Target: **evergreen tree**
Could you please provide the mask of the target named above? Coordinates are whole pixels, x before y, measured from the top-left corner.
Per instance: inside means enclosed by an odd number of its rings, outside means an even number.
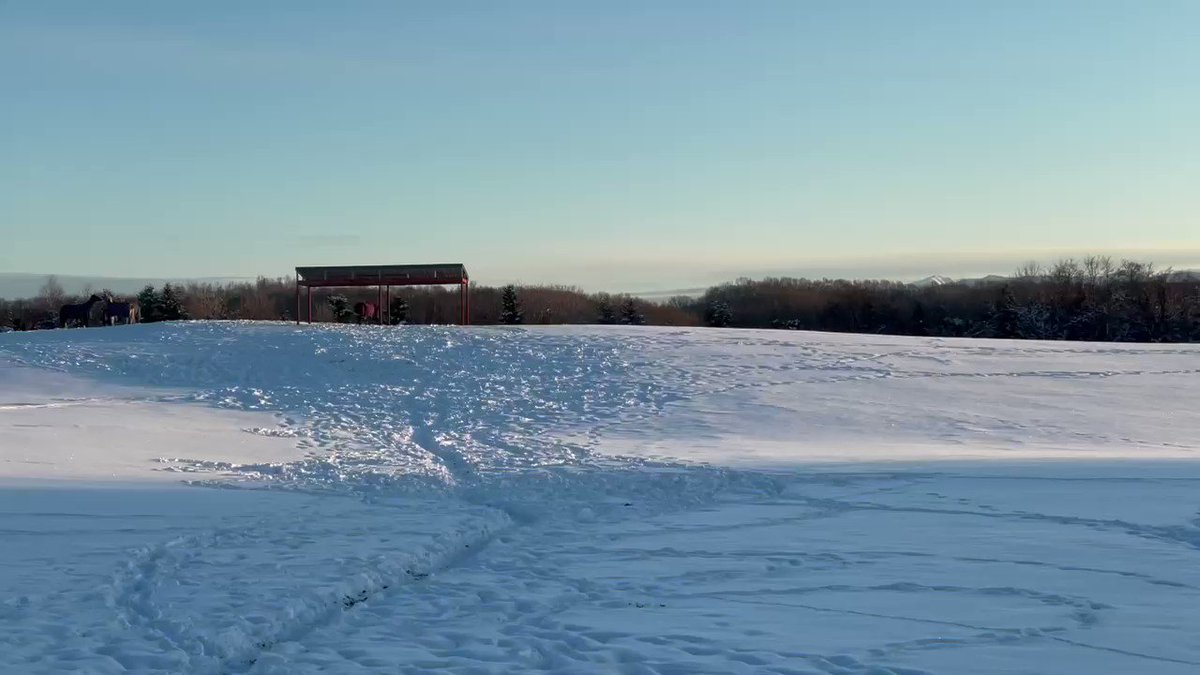
[[[189,318],[187,313],[181,302],[177,289],[167,282],[163,287],[160,297],[162,320],[167,321],[173,321],[186,320]]]
[[[396,297],[391,300],[389,315],[390,321],[392,325],[397,325],[406,322],[409,309],[408,301],[402,297]]]
[[[155,322],[163,320],[163,304],[161,295],[155,289],[153,285],[147,285],[143,289],[137,296],[137,301],[139,308],[141,322]]]
[[[714,301],[707,306],[705,313],[705,321],[708,326],[713,327],[728,327],[732,321],[732,313],[728,304],[721,301]]]
[[[646,321],[644,316],[638,310],[633,298],[627,298],[622,306],[621,313],[621,323],[628,325],[644,325]]]
[[[506,286],[502,289],[502,310],[500,316],[501,323],[511,325],[521,324],[523,321],[523,312],[520,307],[515,286],[510,284]]]
[[[1010,288],[1006,285],[1002,288],[1000,300],[994,305],[991,320],[994,336],[1000,338],[1011,339],[1021,337],[1019,306]]]
[[[609,297],[606,294],[600,297],[597,306],[598,315],[597,322],[600,324],[609,325],[617,323],[617,317]]]
[[[910,332],[914,335],[923,336],[928,335],[926,312],[924,304],[918,301],[914,307],[911,319],[912,323]]]
[[[332,295],[327,299],[327,303],[333,315],[335,321],[339,323],[348,323],[353,318],[354,313],[350,306],[349,300],[344,295]]]

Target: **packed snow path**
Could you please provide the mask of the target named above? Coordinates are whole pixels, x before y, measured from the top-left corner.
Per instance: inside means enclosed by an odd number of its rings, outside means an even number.
[[[0,556],[0,670],[6,672],[738,672],[825,673],[1198,672],[1200,645],[1191,629],[1200,617],[1200,471],[1195,463],[1200,434],[1200,348],[939,340],[778,332],[595,328],[487,329],[329,327],[211,323],[0,335],[0,481],[41,460],[54,484],[0,482],[5,547]],[[305,456],[290,461],[228,459],[230,451],[182,455],[155,425],[200,406],[276,416],[244,430],[255,437],[296,442]],[[82,482],[77,464],[103,467],[106,456],[150,438],[154,473],[182,478],[194,488]],[[39,430],[97,407],[128,426],[123,435],[67,439],[82,446],[67,460],[30,457]],[[33,397],[30,372],[89,381],[87,395]],[[30,425],[31,410],[59,415]]]

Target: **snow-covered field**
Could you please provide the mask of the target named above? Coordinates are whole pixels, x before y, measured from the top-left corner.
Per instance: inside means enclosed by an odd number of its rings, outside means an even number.
[[[782,332],[592,328],[485,329],[348,327],[197,323],[0,335],[0,672],[300,673],[304,672],[825,673],[1200,673],[1200,409],[1200,347],[963,341]]]

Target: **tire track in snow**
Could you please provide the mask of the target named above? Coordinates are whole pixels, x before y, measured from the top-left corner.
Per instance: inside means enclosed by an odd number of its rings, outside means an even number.
[[[303,590],[302,595],[291,599],[283,611],[254,626],[228,629],[214,635],[194,630],[189,619],[162,605],[157,596],[161,588],[178,584],[191,569],[203,570],[203,555],[221,550],[236,551],[276,538],[290,526],[303,534],[302,521],[289,523],[269,517],[252,526],[209,531],[170,540],[138,550],[114,579],[109,592],[110,604],[127,622],[184,654],[192,673],[244,672],[277,643],[297,640],[362,603],[386,593],[402,592],[403,588],[456,565],[483,550],[492,539],[511,528],[515,523],[502,511],[491,510],[484,515],[433,536],[430,541],[413,550],[388,552],[344,571],[342,579]],[[220,579],[209,578],[204,593],[220,592]],[[382,504],[374,504],[376,509],[391,510]]]
[[[307,616],[293,617],[284,627],[269,638],[255,643],[253,649],[229,656],[224,659],[224,665],[231,673],[247,670],[278,643],[299,640],[311,632],[336,620],[342,613],[353,610],[356,606],[385,594],[399,592],[406,584],[417,583],[439,572],[449,569],[478,554],[496,537],[515,525],[506,513],[496,512],[495,522],[477,524],[462,531],[439,535],[434,542],[418,552],[406,556],[407,560],[394,560],[388,565],[371,570],[359,578],[365,579],[362,590],[333,598]]]

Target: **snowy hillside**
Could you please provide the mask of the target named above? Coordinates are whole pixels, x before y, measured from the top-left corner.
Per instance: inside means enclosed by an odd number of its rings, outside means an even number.
[[[1200,617],[1200,464],[1200,351],[1198,347],[946,340],[761,331],[646,328],[453,329],[195,323],[0,335],[0,498],[5,546],[0,547],[0,672],[179,673],[430,672],[697,673],[1200,673],[1200,646],[1192,629]]]
[[[911,283],[911,285],[920,288],[924,288],[934,286],[938,286],[947,285],[955,283],[954,279],[945,276],[937,275],[932,275],[918,280]]]

